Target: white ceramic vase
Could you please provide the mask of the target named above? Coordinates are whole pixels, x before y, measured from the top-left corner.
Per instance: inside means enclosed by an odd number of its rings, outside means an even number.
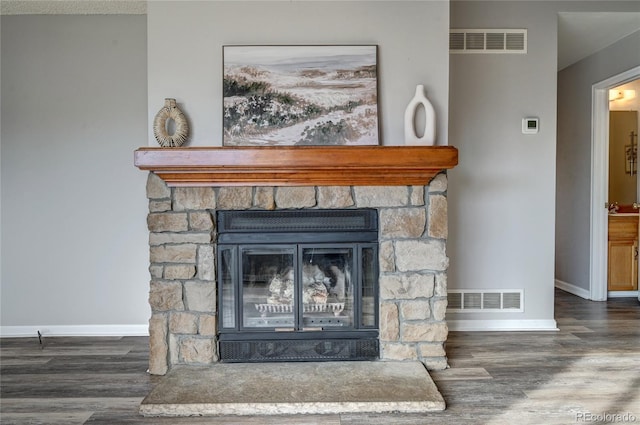
[[[405,140],[405,145],[416,145],[431,146],[435,144],[436,127],[435,124],[435,110],[425,94],[423,85],[417,85],[414,97],[409,103],[406,109],[404,126]],[[420,138],[417,134],[415,120],[419,105],[422,105],[424,109],[424,132]]]

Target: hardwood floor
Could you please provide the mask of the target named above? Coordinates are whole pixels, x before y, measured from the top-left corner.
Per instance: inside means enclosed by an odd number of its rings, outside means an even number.
[[[591,302],[556,290],[556,316],[560,332],[451,332],[446,346],[451,369],[431,373],[447,403],[447,411],[430,414],[374,415],[363,414],[273,417],[143,418],[136,412],[141,401],[160,378],[147,375],[148,338],[142,337],[110,338],[44,338],[42,348],[36,338],[0,339],[0,367],[1,379],[0,424],[13,424],[301,424],[357,425],[388,424],[544,424],[603,423],[640,423],[640,305],[636,298],[613,299],[605,303]]]

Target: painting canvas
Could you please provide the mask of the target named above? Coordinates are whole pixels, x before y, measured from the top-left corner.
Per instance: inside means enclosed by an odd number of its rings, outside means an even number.
[[[223,46],[224,75],[223,80],[223,142],[225,146],[323,145],[375,145],[379,144],[378,131],[377,83],[377,46]]]

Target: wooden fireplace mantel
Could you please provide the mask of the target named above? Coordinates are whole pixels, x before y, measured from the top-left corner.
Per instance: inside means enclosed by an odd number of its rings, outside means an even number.
[[[279,147],[198,147],[176,148],[140,148],[134,152],[134,163],[139,169],[154,172],[170,186],[382,186],[427,185],[439,171],[453,168],[458,162],[458,150],[453,146],[327,146]]]

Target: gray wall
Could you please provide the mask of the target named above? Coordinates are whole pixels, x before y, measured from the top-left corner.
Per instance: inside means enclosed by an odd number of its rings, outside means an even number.
[[[456,289],[524,289],[524,313],[449,314],[448,319],[455,329],[457,320],[472,320],[475,326],[483,319],[488,327],[491,320],[512,321],[504,327],[553,327],[556,229],[556,102],[572,97],[557,94],[557,17],[560,12],[637,11],[638,2],[592,1],[541,2],[537,1],[451,1],[451,28],[528,28],[528,51],[526,55],[450,55],[450,125],[449,142],[460,149],[460,165],[450,173],[449,200],[450,236],[447,249],[451,259],[449,287]],[[581,228],[589,208],[573,202],[572,196],[588,197],[589,187],[588,177],[582,182],[581,177],[562,174],[558,183],[581,181],[576,188],[558,187],[559,198],[566,196],[570,200],[557,207],[564,210],[571,208],[571,229]],[[540,117],[540,132],[535,135],[522,135],[521,119],[527,116]],[[578,239],[585,242],[572,242],[572,247],[588,251],[588,232]],[[589,146],[575,149],[587,165]],[[565,221],[557,221],[558,229],[566,225]],[[566,154],[558,149],[558,155],[561,159]],[[586,108],[590,111],[590,100]]]
[[[147,301],[148,285],[148,256],[145,189],[146,174],[133,167],[133,150],[147,142],[146,16],[34,16],[3,16],[1,23],[2,122],[1,135],[2,232],[1,319],[3,334],[25,332],[35,335],[36,327],[44,332],[99,333],[124,333],[143,330],[150,314]]]
[[[378,44],[379,82],[379,97],[382,143],[386,145],[403,144],[403,124],[405,107],[414,95],[416,84],[424,84],[427,94],[434,106],[437,118],[437,144],[447,144],[448,102],[448,48],[449,8],[447,1],[401,1],[345,2],[307,1],[299,2],[265,1],[249,2],[210,1],[206,2],[152,2],[148,3],[149,83],[149,122],[169,97],[175,97],[192,124],[193,135],[189,146],[220,146],[222,137],[222,45],[238,44]],[[149,145],[158,146],[150,131]]]
[[[451,28],[528,28],[528,54],[450,55],[450,144],[460,149],[460,165],[450,173],[449,200],[450,238],[448,244],[452,263],[448,287],[456,289],[524,289],[524,313],[482,313],[448,314],[448,320],[519,320],[522,327],[553,327],[554,245],[556,85],[556,12],[537,2],[455,2],[451,3]],[[521,131],[521,120],[525,117],[539,117],[541,130],[536,135],[524,135]]]
[[[150,316],[147,298],[149,276],[144,185],[146,175],[132,166],[132,150],[144,144],[156,146],[147,124],[168,97],[176,97],[193,125],[193,145],[219,145],[221,137],[221,52],[223,44],[258,43],[370,43],[379,45],[380,98],[383,144],[403,144],[402,116],[417,84],[424,83],[438,113],[438,140],[460,148],[460,165],[450,172],[449,202],[450,238],[447,249],[451,259],[450,288],[525,289],[525,313],[488,315],[450,315],[448,319],[530,320],[550,325],[553,318],[553,298],[556,183],[556,24],[558,11],[633,10],[634,2],[451,2],[451,27],[529,28],[529,55],[452,56],[450,74],[448,48],[449,4],[440,2],[150,2],[147,28],[143,16],[19,16],[2,18],[2,144],[1,148],[2,220],[2,326],[77,325],[144,325]],[[520,118],[532,115],[541,118],[541,132],[534,136],[521,135]],[[568,196],[589,186],[585,181],[579,188],[557,192]],[[558,171],[558,184],[569,181]],[[587,269],[576,263],[571,269]]]
[[[555,273],[558,280],[588,291],[589,287],[590,241],[590,226],[591,210],[590,201],[591,179],[591,145],[592,85],[640,65],[640,32],[636,32],[614,44],[582,60],[558,73],[558,118],[557,141],[557,169],[556,256]]]

